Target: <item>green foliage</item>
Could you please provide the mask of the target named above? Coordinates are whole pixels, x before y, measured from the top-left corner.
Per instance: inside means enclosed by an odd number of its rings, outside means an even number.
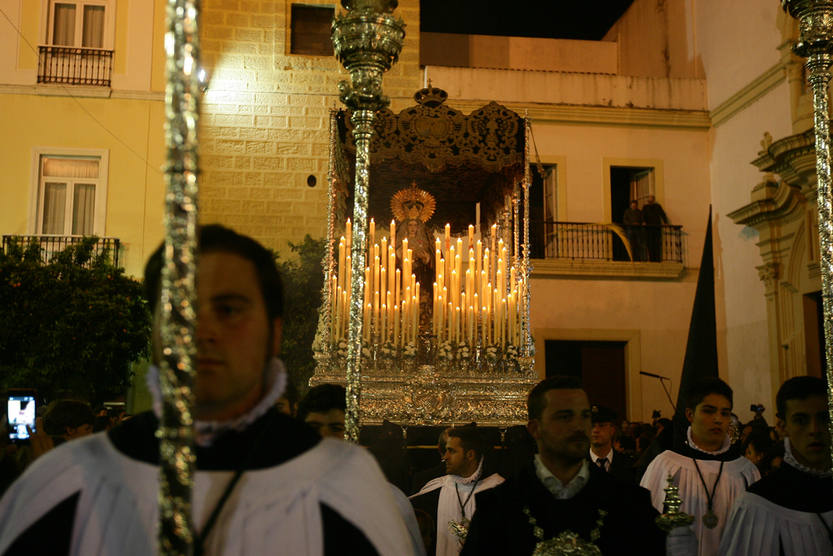
[[[24,247],[14,243],[4,253],[0,251],[0,388],[17,387],[36,388],[45,400],[69,394],[98,403],[124,394],[129,383],[131,362],[148,355],[150,334],[150,317],[140,282],[124,275],[124,270],[113,266],[108,252],[93,253],[97,238],[91,236],[53,256],[48,263],[42,262],[39,244],[32,243]]]
[[[283,280],[285,301],[284,312],[283,337],[281,356],[286,365],[290,378],[300,393],[304,393],[307,389],[308,380],[312,376],[315,363],[313,357],[312,346],[316,331],[323,284],[323,270],[321,264],[325,249],[324,239],[314,240],[307,234],[300,244],[289,243],[290,249],[296,256],[291,259],[283,260],[278,252],[274,256]]]

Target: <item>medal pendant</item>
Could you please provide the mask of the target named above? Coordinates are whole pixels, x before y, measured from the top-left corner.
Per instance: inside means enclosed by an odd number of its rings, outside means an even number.
[[[703,525],[708,528],[711,529],[715,528],[718,524],[719,520],[718,518],[710,508],[703,516],[702,519]]]

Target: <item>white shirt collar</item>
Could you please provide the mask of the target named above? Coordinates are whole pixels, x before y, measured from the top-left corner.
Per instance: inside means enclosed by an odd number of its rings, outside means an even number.
[[[731,445],[730,439],[728,435],[725,436],[722,446],[716,451],[708,451],[698,446],[693,439],[690,425],[687,430],[687,444],[692,448],[697,451],[707,454],[712,455],[717,455],[722,454],[726,452],[730,449]]]
[[[591,460],[594,464],[598,465],[598,460],[603,456],[597,456],[591,447],[589,450]],[[607,454],[603,457],[605,457],[608,465],[612,464],[612,460],[615,452],[611,447]]]
[[[257,404],[247,412],[229,421],[207,421],[195,420],[194,428],[195,432],[195,443],[200,446],[210,446],[219,435],[230,430],[243,430],[268,411],[281,396],[285,389],[287,381],[287,373],[281,360],[275,357],[268,362],[264,374],[264,395]],[[159,369],[152,364],[148,369],[146,377],[147,385],[153,399],[152,407],[156,416],[161,419],[162,411],[162,395],[159,380]]]
[[[547,489],[554,495],[556,499],[569,499],[575,496],[586,484],[590,478],[589,463],[584,459],[581,467],[576,475],[565,485],[556,477],[552,473],[546,466],[541,459],[540,454],[536,454],[534,458],[535,471],[538,478]]]
[[[468,486],[473,484],[480,479],[482,474],[483,458],[481,457],[478,465],[476,469],[472,474],[467,477],[464,477],[457,475],[450,474],[449,477],[456,483],[460,485]]]

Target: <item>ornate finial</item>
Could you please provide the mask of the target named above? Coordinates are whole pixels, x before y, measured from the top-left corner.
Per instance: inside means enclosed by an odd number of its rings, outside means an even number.
[[[678,493],[679,489],[674,482],[673,476],[669,474],[667,478],[667,485],[664,490],[666,494],[663,504],[663,513],[656,518],[656,522],[659,527],[667,532],[678,527],[685,527],[690,525],[693,521],[694,517],[680,511],[682,501]]]
[[[339,82],[340,98],[351,110],[367,110],[376,111],[389,105],[389,99],[382,95],[382,76],[396,61],[403,45],[405,24],[401,18],[394,17],[392,13],[398,4],[397,0],[342,0],[342,5],[348,12],[335,17],[332,26],[332,39],[336,57],[350,74],[351,80]]]
[[[414,98],[417,103],[432,108],[437,107],[447,100],[448,96],[447,92],[441,89],[432,86],[430,80],[429,81],[428,86],[418,91],[414,94]]]
[[[768,131],[764,131],[763,138],[760,142],[762,149],[759,153],[761,155],[766,153],[772,144],[773,140],[772,135]]]
[[[436,206],[436,202],[433,196],[428,192],[418,188],[415,180],[409,188],[401,190],[395,193],[391,199],[391,209],[394,217],[400,222],[417,219],[423,222],[427,222],[433,214]]]

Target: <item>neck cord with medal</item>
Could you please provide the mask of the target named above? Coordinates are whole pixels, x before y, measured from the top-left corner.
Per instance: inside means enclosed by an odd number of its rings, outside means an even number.
[[[469,522],[466,516],[465,508],[474,494],[477,485],[481,477],[479,475],[473,483],[471,491],[466,498],[465,503],[461,499],[457,483],[455,481],[455,490],[457,497],[458,503],[460,507],[461,513],[461,519],[460,523],[465,524]]]
[[[696,459],[692,458],[699,477],[705,491],[707,499],[707,512],[703,515],[702,520],[705,527],[712,529],[716,527],[719,521],[718,517],[713,510],[713,505],[715,493],[720,480],[725,462],[721,461],[717,477],[710,493]]]

